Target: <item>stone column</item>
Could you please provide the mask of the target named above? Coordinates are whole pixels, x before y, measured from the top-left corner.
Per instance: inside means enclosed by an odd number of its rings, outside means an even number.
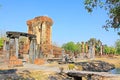
[[[16,50],[15,54],[18,59],[18,57],[19,51],[18,53],[19,49],[19,43],[18,38],[15,38],[15,52]]]
[[[46,40],[46,25],[44,21],[42,24],[42,45]]]
[[[9,55],[10,55],[9,51],[10,49],[9,42],[7,40],[5,46],[6,44],[6,52],[5,50],[6,54],[6,59],[9,60]]]
[[[40,58],[40,44],[36,44],[36,58]]]
[[[29,62],[31,63],[35,62],[33,60],[33,40],[30,39],[30,43],[29,54]]]
[[[11,55],[12,57],[14,54],[14,48],[13,43],[15,46],[14,40],[10,38],[9,41],[9,59]]]
[[[82,42],[82,58],[84,58],[84,42]]]
[[[89,47],[89,58],[92,58],[92,42],[90,42]]]
[[[86,41],[85,45],[85,49],[86,57],[88,57],[88,43]]]
[[[102,44],[100,47],[100,54],[102,57],[103,48]]]
[[[41,43],[40,48],[40,58],[44,58],[43,49],[43,45]]]
[[[30,63],[34,63],[34,59],[35,60],[37,54],[36,53],[36,39],[30,39],[30,44],[29,55],[29,59]]]
[[[4,40],[3,51],[6,51],[6,40]]]
[[[95,44],[93,44],[92,49],[92,57],[94,60],[95,56]]]
[[[52,43],[52,27],[50,25],[50,46]]]
[[[40,34],[41,29],[41,25],[37,25],[39,26],[36,26],[35,30],[36,34],[35,32],[36,38],[37,45],[38,44],[40,44],[40,39],[41,35],[40,37],[41,32]]]
[[[37,55],[36,52],[36,39],[33,39],[33,60],[35,60]]]

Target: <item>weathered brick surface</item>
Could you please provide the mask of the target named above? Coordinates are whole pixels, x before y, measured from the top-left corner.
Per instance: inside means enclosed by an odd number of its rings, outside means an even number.
[[[22,65],[22,60],[16,58],[18,57],[15,56],[11,56],[9,60],[9,67],[11,67],[22,66],[23,64]]]
[[[35,19],[29,20],[27,21],[28,29],[28,33],[33,34],[35,34],[37,37],[36,41],[37,39],[37,44],[42,46],[39,47],[39,48],[42,52],[46,54],[46,53],[50,53],[52,40],[51,39],[51,33],[52,35],[51,31],[52,33],[51,29],[53,29],[51,27],[53,23],[52,19],[46,16],[40,16],[38,17],[33,18]]]
[[[41,65],[45,63],[45,60],[43,59],[35,59],[34,62],[34,64]]]

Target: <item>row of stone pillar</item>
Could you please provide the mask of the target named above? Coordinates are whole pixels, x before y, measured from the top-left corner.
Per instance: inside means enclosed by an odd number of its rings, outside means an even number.
[[[9,57],[13,55],[17,57],[18,59],[18,55],[19,51],[18,53],[19,47],[19,43],[18,38],[13,38],[15,39],[11,38],[10,37],[9,41],[4,40],[4,44],[3,49],[6,53],[8,60],[9,58]]]
[[[88,57],[90,58],[94,58],[95,56],[95,44],[91,43],[88,45],[87,41],[84,45],[84,42],[82,42],[81,50],[82,54],[82,56],[86,56],[84,55],[88,53]],[[102,43],[100,46],[100,53],[102,56]]]
[[[18,59],[19,51],[19,38],[9,38],[9,41],[6,41],[5,39],[3,49],[6,53],[7,60],[8,58],[9,60],[10,56],[16,56]],[[36,39],[32,38],[34,39],[30,39],[30,43],[29,54],[29,59],[30,63],[33,63],[36,58],[38,57],[38,53],[36,49]]]

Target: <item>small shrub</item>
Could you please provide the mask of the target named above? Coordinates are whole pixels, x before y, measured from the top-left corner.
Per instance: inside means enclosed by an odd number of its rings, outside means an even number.
[[[75,67],[75,65],[73,64],[68,64],[68,68],[69,70],[73,70]]]

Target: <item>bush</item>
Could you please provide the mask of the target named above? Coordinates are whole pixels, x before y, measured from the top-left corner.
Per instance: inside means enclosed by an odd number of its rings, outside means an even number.
[[[0,38],[0,48],[4,47],[3,46],[3,40],[4,42],[3,38]]]
[[[73,70],[75,67],[75,65],[73,64],[68,64],[68,68],[69,70]]]

